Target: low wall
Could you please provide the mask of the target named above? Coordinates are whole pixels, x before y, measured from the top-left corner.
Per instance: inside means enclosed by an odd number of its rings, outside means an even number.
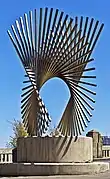
[[[47,137],[33,137],[19,138],[17,144],[17,162],[23,163],[26,162],[91,162],[93,159],[93,153],[92,142],[92,138],[88,137],[78,137],[78,139],[76,141],[74,137],[73,138],[69,137],[51,137],[45,136]]]

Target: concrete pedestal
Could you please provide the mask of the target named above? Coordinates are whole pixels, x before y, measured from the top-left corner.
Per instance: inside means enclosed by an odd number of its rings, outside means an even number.
[[[0,176],[33,176],[42,175],[72,175],[77,174],[75,175],[93,174],[103,172],[109,170],[109,163],[99,162],[92,162],[93,158],[92,138],[86,137],[78,137],[78,139],[67,137],[43,137],[45,138],[37,137],[28,137],[24,138],[19,138],[18,140],[17,155],[17,163],[4,164],[0,164]]]
[[[38,176],[61,175],[87,175],[94,174],[102,172],[105,172],[109,170],[109,163],[97,162],[93,162],[91,163],[16,163],[0,164],[0,176]]]
[[[47,162],[53,162],[61,163],[59,162],[67,163],[74,162],[81,163],[88,162],[92,162],[93,158],[93,151],[92,142],[92,138],[88,137],[78,137],[78,139],[76,141],[74,136],[73,138],[70,137],[61,137],[63,136],[55,137],[50,137],[46,136],[48,137],[32,137],[20,138],[18,139],[17,148],[17,162],[21,163],[28,162],[40,162],[38,163]]]

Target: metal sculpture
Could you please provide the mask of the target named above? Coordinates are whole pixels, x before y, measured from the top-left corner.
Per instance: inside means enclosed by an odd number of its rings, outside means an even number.
[[[63,135],[68,136],[76,136],[80,135],[89,122],[92,115],[91,112],[93,109],[90,102],[94,103],[96,101],[90,96],[97,94],[91,90],[86,87],[91,86],[95,87],[97,85],[91,82],[85,81],[82,79],[92,79],[97,77],[89,75],[82,74],[96,69],[92,67],[88,67],[88,64],[94,60],[90,58],[97,41],[101,32],[103,28],[103,24],[99,24],[99,21],[94,22],[94,19],[85,18],[81,17],[82,18],[75,17],[74,20],[67,15],[64,15],[64,12],[59,12],[57,8],[56,10],[46,8],[44,9],[40,8],[40,11],[34,10],[34,12],[30,11],[29,14],[24,14],[23,18],[21,17],[15,21],[15,25],[11,25],[11,31],[8,31],[9,36],[25,69],[26,75],[24,76],[29,79],[23,82],[28,84],[25,88],[21,89],[25,92],[22,95],[23,98],[21,102],[22,103],[21,110],[24,125],[30,135],[35,135],[42,136],[47,130],[51,121],[51,119],[41,98],[39,92],[44,83],[51,78],[58,77],[62,79],[67,85],[69,87],[71,96],[60,121],[57,128]]]

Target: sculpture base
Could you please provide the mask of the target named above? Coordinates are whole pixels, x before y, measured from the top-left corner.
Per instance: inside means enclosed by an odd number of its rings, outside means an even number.
[[[28,162],[32,163],[39,163],[46,162],[44,163],[50,162],[61,163],[61,162],[65,163],[72,162],[82,163],[87,162],[92,162],[93,160],[93,153],[92,138],[88,137],[78,137],[77,141],[75,137],[61,137],[63,136],[55,137],[51,137],[47,136],[45,137],[32,137],[20,138],[18,139],[17,148],[17,162],[22,163]]]
[[[39,176],[59,175],[87,175],[94,174],[107,171],[109,170],[109,163],[99,162],[95,162],[91,163],[16,163],[0,164],[0,176]]]

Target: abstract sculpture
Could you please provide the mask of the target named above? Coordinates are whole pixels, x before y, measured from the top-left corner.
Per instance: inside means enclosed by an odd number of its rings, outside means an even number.
[[[40,11],[34,10],[34,12],[30,11],[28,15],[25,13],[23,18],[21,17],[15,21],[15,25],[11,25],[11,31],[8,30],[8,33],[13,44],[25,69],[26,74],[25,77],[29,79],[23,82],[28,84],[23,90],[22,99],[21,112],[24,125],[26,129],[31,136],[35,135],[42,136],[47,130],[51,121],[51,119],[41,98],[39,92],[44,83],[48,80],[54,77],[59,77],[66,83],[69,88],[70,92],[70,98],[63,115],[57,127],[61,134],[68,136],[76,136],[80,135],[89,122],[92,115],[91,112],[93,108],[91,104],[96,101],[91,96],[97,94],[86,87],[96,86],[97,85],[84,79],[92,79],[96,77],[88,74],[88,72],[96,69],[92,67],[88,67],[88,64],[94,60],[90,58],[97,41],[101,32],[103,28],[103,24],[99,25],[99,21],[94,22],[94,18],[90,19],[87,16],[85,19],[76,17],[73,19],[63,13],[58,11],[58,9],[55,10],[46,8],[44,9],[40,8]],[[87,72],[87,75],[84,73]]]

